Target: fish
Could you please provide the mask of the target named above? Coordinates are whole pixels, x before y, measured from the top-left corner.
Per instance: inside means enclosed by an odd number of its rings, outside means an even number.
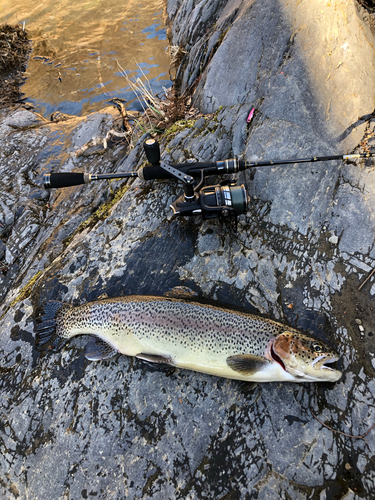
[[[85,355],[88,360],[95,361],[109,359],[119,353],[134,357],[156,366],[165,365],[247,382],[337,382],[343,373],[328,365],[338,361],[339,355],[325,343],[289,326],[242,310],[236,310],[220,304],[203,303],[192,299],[182,299],[163,296],[130,295],[121,297],[98,300],[75,307],[59,301],[48,301],[44,308],[44,314],[36,328],[35,344],[37,350],[58,352],[72,337],[79,335],[90,335],[90,339],[86,346]]]

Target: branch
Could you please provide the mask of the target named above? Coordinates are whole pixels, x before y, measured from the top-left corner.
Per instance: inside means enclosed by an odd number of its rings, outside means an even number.
[[[336,430],[323,423],[314,413],[312,409],[310,407],[310,411],[316,420],[322,425],[331,431],[335,433],[339,433],[340,434],[351,438],[360,439],[364,439],[367,434],[375,427],[375,422],[364,434],[357,436],[345,433],[338,430]]]

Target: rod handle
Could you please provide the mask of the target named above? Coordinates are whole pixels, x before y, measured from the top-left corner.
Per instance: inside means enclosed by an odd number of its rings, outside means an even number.
[[[85,173],[51,173],[43,175],[43,184],[45,188],[60,188],[74,186],[84,184],[86,183],[85,178]]]
[[[148,181],[146,180],[163,179],[169,179],[173,178],[172,175],[160,167],[156,166],[151,166],[153,167],[144,167],[138,171],[138,176],[141,180]]]
[[[200,178],[201,174],[201,170],[205,170],[206,174],[205,175],[219,175],[226,172],[219,171],[217,168],[216,163],[201,163],[191,163],[171,164],[169,165],[179,170],[185,174],[189,175],[195,178]],[[165,170],[158,166],[154,166],[148,167],[146,166],[138,171],[138,177],[142,180],[165,179],[170,179],[174,177]]]

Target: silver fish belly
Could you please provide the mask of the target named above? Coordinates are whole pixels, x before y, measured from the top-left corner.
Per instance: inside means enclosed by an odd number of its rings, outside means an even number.
[[[222,377],[247,381],[265,382],[276,381],[309,381],[338,380],[342,373],[327,367],[322,361],[318,370],[301,357],[302,367],[295,354],[297,342],[302,338],[313,339],[280,323],[248,313],[187,300],[150,296],[129,296],[88,303],[75,308],[55,301],[47,303],[42,324],[38,328],[36,340],[37,348],[57,350],[73,336],[85,334],[93,335],[86,349],[86,357],[93,360],[106,359],[119,352],[123,354],[136,357],[152,363],[165,363],[175,366]],[[325,351],[329,352],[327,363],[337,360],[337,355],[324,344]],[[277,338],[278,353],[272,348]]]

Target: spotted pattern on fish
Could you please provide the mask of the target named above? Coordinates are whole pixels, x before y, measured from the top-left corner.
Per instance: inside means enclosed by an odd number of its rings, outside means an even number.
[[[176,346],[184,346],[188,345],[192,352],[199,352],[204,349],[216,354],[229,354],[246,350],[256,355],[263,355],[265,347],[268,341],[286,329],[282,324],[247,313],[227,310],[220,307],[188,301],[184,302],[177,299],[165,298],[157,298],[145,296],[141,299],[137,296],[136,300],[130,296],[123,300],[107,299],[70,309],[67,314],[63,312],[63,319],[59,325],[58,334],[65,338],[69,338],[71,330],[92,330],[96,327],[102,330],[110,329],[114,336],[124,335],[124,324],[129,334],[134,331],[139,341],[151,340],[156,338],[167,341]],[[202,329],[205,333],[202,337]]]

